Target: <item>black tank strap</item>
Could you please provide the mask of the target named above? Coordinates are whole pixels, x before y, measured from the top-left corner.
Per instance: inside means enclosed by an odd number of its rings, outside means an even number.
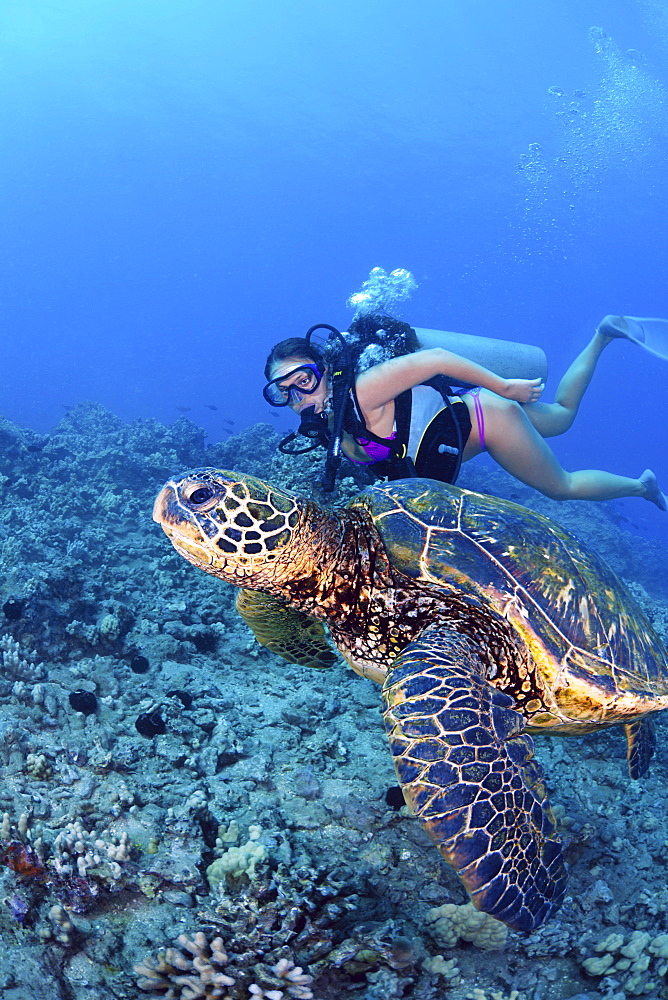
[[[445,375],[438,374],[420,384],[431,387],[440,393],[447,406],[450,402],[450,398],[453,394],[453,391]]]
[[[395,442],[400,445],[401,449],[400,459],[405,459],[407,455],[408,444],[410,433],[412,410],[412,390],[409,389],[399,395],[394,401],[395,407],[395,417],[396,433]]]
[[[344,426],[346,431],[358,442],[360,438],[385,446],[390,450],[391,457],[384,461],[390,462],[406,458],[411,415],[411,391],[407,390],[395,399],[395,421],[397,428],[397,433],[394,439],[383,438],[370,431],[366,426],[357,405],[356,395],[351,394],[347,407],[346,420]],[[373,463],[374,470],[379,463]]]
[[[470,431],[470,416],[465,402],[459,398],[449,407],[444,407],[432,420],[423,435],[415,460],[417,475],[454,484],[458,476],[462,458],[462,448],[454,446],[456,441],[468,439]]]

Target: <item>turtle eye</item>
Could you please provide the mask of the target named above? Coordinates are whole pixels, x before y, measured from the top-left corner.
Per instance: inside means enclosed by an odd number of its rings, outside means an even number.
[[[192,505],[200,506],[208,502],[215,496],[216,492],[211,486],[206,485],[195,488],[188,496],[187,499]]]

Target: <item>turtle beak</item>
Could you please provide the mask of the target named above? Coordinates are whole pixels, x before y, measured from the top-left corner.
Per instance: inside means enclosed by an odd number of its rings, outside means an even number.
[[[165,485],[156,498],[153,509],[153,520],[160,525],[178,553],[191,562],[200,567],[211,565],[211,553],[207,550],[206,541],[199,523],[180,501],[176,484],[170,481]]]
[[[153,520],[160,525],[169,534],[168,526],[172,526],[183,519],[183,510],[178,504],[175,486],[170,482],[165,485],[156,498],[153,509]]]

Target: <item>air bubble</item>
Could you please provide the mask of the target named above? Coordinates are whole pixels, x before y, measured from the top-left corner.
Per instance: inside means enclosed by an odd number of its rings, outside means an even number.
[[[611,37],[600,27],[594,26],[589,29],[589,40],[593,43],[597,53],[601,53],[610,49],[612,42]]]
[[[382,267],[376,267],[371,270],[369,277],[363,284],[361,289],[349,297],[347,301],[348,306],[355,309],[355,317],[373,314],[392,314],[400,301],[408,298],[413,290],[418,286],[411,272],[402,268],[395,269],[388,274]]]

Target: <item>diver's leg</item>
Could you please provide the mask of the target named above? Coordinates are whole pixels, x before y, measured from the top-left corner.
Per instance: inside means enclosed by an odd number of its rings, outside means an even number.
[[[554,403],[550,404],[540,402],[536,403],[526,404],[524,408],[527,416],[542,438],[563,434],[572,425],[585,392],[591,380],[601,353],[613,338],[597,332],[584,349],[574,360],[562,378],[557,388]]]
[[[480,394],[485,421],[485,447],[499,465],[516,478],[554,500],[578,499],[599,500],[636,496],[649,499],[665,510],[665,500],[652,473],[648,471],[640,478],[634,479],[598,470],[582,470],[570,473],[563,469],[549,447],[530,422],[523,407],[483,389]],[[465,460],[480,452],[479,433],[474,410],[472,415],[472,432],[464,454]],[[465,397],[467,404],[474,405]]]

